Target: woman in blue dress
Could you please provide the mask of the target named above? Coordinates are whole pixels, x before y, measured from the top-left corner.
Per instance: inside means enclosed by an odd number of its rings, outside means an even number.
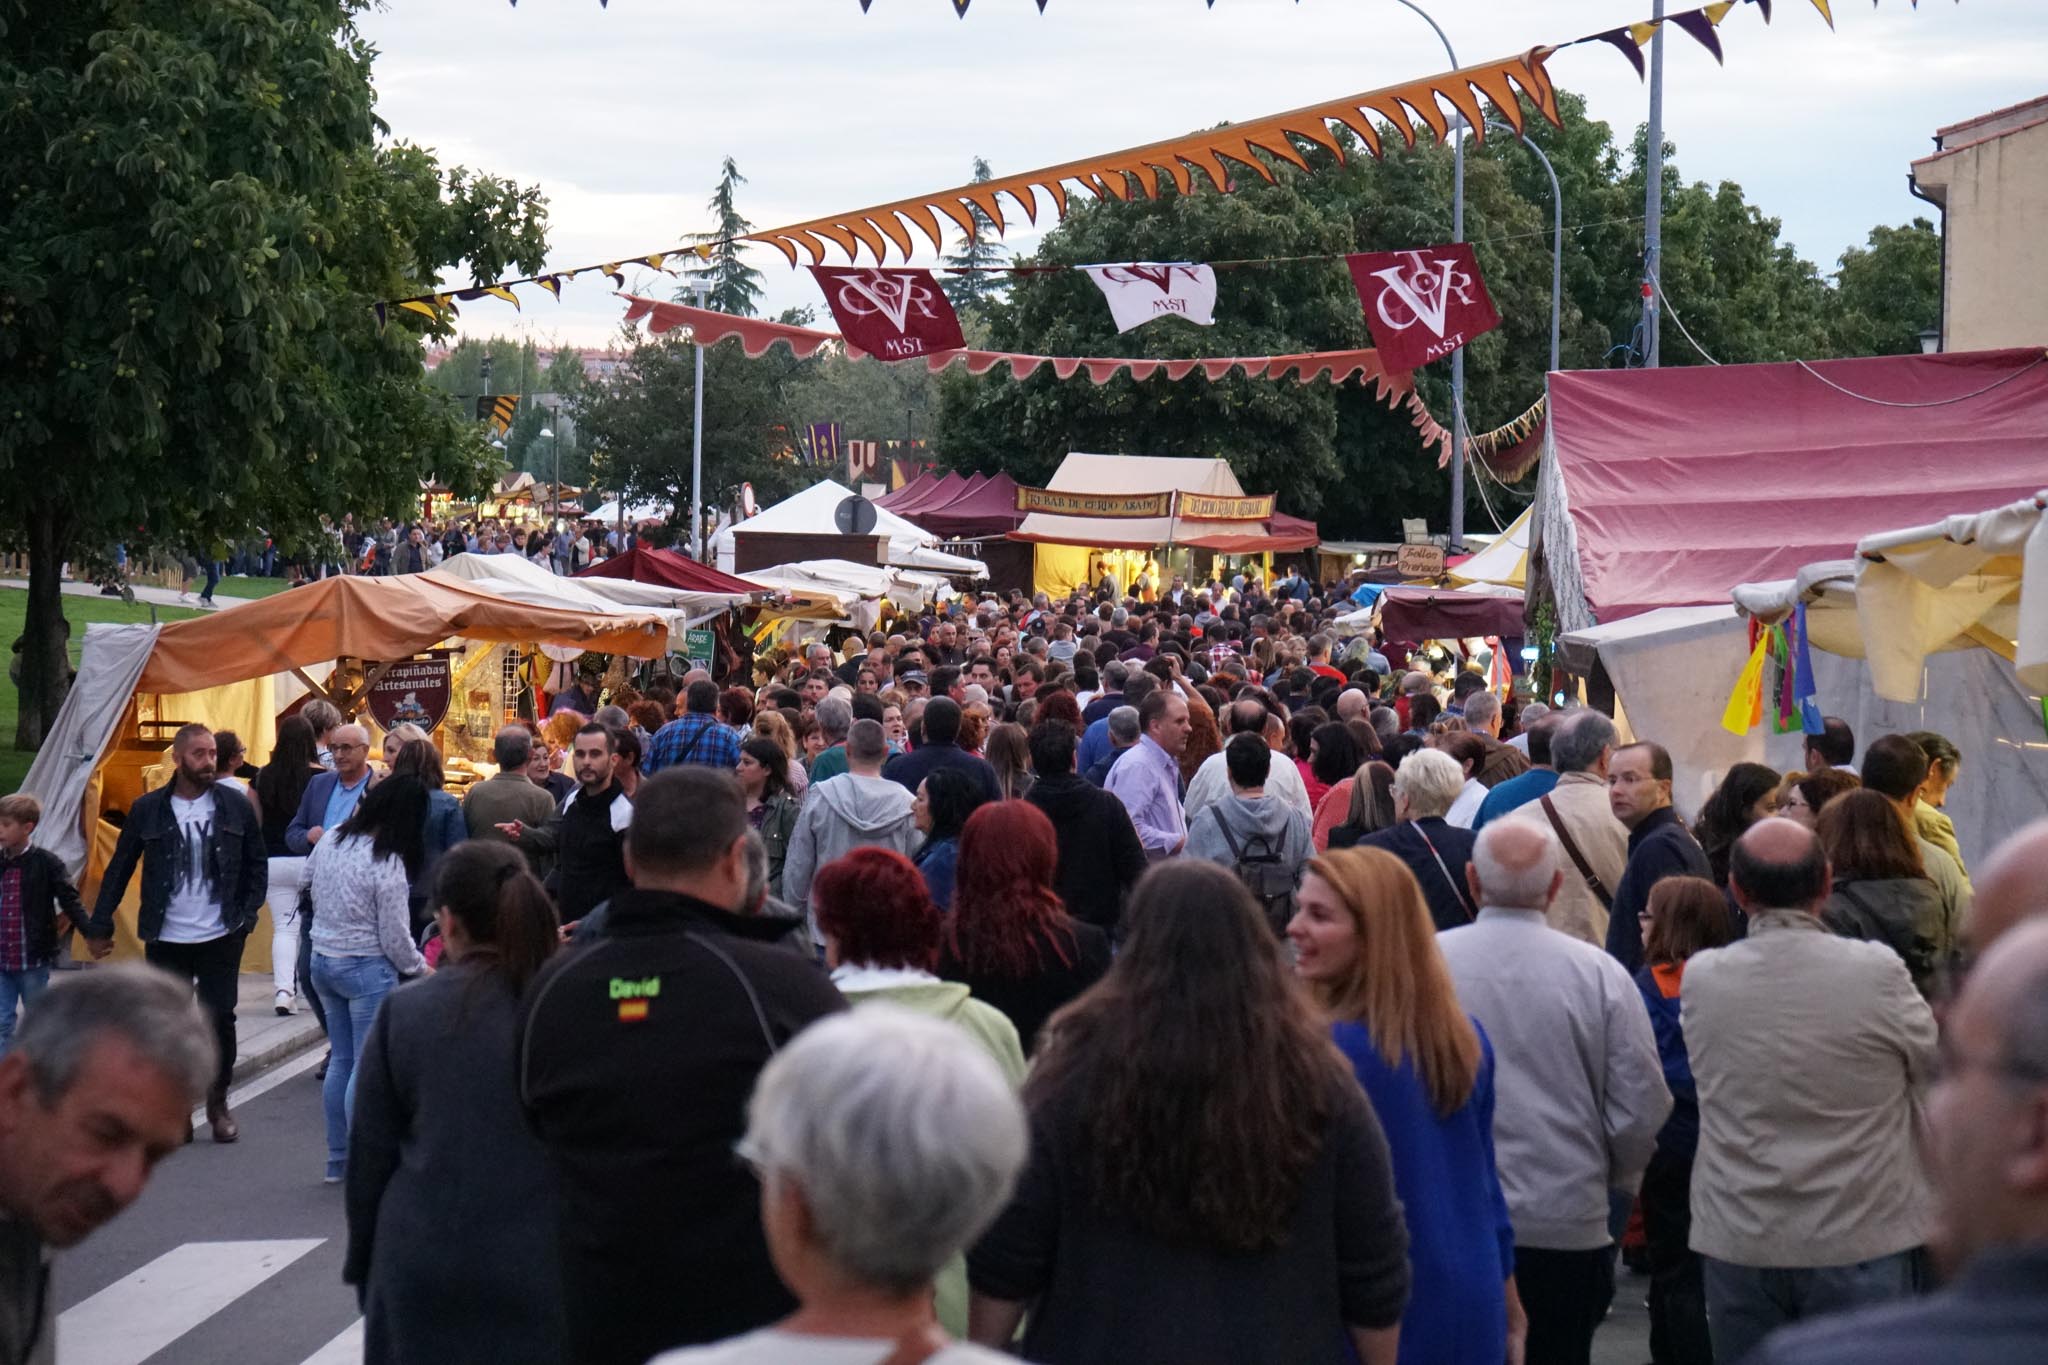
[[[1409,1232],[1412,1288],[1398,1343],[1401,1365],[1496,1365],[1519,1356],[1525,1324],[1513,1277],[1513,1232],[1496,1171],[1493,1140],[1494,1058],[1483,1029],[1461,1009],[1425,901],[1414,876],[1399,859],[1381,849],[1338,850],[1310,862],[1288,930],[1298,972],[1332,1021],[1332,1037],[1350,1062],[1384,1129]]]

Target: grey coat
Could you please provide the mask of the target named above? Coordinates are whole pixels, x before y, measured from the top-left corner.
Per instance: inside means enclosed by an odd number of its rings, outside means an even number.
[[[557,1202],[551,1167],[523,1117],[516,1090],[519,1007],[512,993],[478,966],[455,963],[394,993],[383,1003],[358,1061],[346,1180],[348,1243],[343,1279],[356,1286],[366,1320],[366,1359],[393,1365],[461,1360],[563,1360],[567,1354],[559,1265]]]

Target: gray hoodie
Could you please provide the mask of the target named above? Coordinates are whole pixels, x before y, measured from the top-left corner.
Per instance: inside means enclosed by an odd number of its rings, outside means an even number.
[[[1252,838],[1263,833],[1299,882],[1301,870],[1314,855],[1309,823],[1302,813],[1282,798],[1272,794],[1248,800],[1234,790],[1203,807],[1189,826],[1186,855],[1233,867],[1237,861],[1224,834],[1225,825],[1242,850]]]
[[[810,787],[790,840],[784,865],[783,896],[790,904],[810,909],[810,887],[817,870],[853,849],[866,846],[884,846],[908,856],[921,840],[913,818],[914,797],[904,786],[885,778],[848,772]]]

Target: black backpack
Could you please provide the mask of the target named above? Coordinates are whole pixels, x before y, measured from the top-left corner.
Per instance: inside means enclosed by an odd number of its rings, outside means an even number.
[[[1284,938],[1286,926],[1295,913],[1297,885],[1293,872],[1283,859],[1281,849],[1270,835],[1262,832],[1253,835],[1241,844],[1226,822],[1218,819],[1218,827],[1233,856],[1232,870],[1259,904],[1276,936]]]

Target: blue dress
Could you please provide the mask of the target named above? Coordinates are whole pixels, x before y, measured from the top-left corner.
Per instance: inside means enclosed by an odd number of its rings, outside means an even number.
[[[1412,1280],[1408,1307],[1401,1325],[1399,1359],[1402,1365],[1497,1365],[1507,1357],[1504,1282],[1513,1269],[1513,1230],[1496,1171],[1493,1139],[1494,1055],[1484,1030],[1476,1021],[1483,1058],[1470,1099],[1448,1117],[1438,1116],[1410,1059],[1389,1068],[1362,1023],[1335,1023],[1331,1035],[1352,1066],[1381,1123],[1391,1155],[1395,1185],[1407,1223]]]

